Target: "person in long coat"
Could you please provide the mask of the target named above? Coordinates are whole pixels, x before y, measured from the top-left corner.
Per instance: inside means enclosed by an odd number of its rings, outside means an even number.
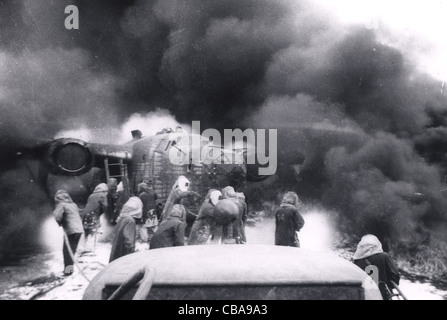
[[[364,270],[369,266],[376,266],[378,270],[378,275],[375,274],[378,286],[384,299],[386,300],[390,299],[391,291],[393,287],[392,281],[398,285],[400,280],[400,276],[397,268],[389,255],[383,251],[381,243],[377,237],[373,235],[365,235],[359,243],[353,258],[355,264]]]
[[[115,228],[115,239],[114,237],[110,258],[109,262],[111,262],[123,256],[133,253],[135,249],[137,228],[136,221],[142,218],[143,203],[141,201],[138,197],[131,197],[124,205],[121,211],[121,213],[118,219],[118,222]]]
[[[72,200],[67,191],[63,190],[59,190],[55,195],[55,200],[56,206],[53,214],[57,223],[64,229],[64,233],[66,234],[70,248],[73,254],[75,254],[81,237],[84,231],[83,226],[78,207]],[[70,254],[66,241],[64,240],[63,250],[64,264],[64,275],[69,275],[73,273],[73,266],[74,262]]]
[[[87,236],[95,232],[100,226],[99,220],[101,215],[106,212],[108,205],[108,199],[107,201],[108,193],[108,187],[106,183],[101,183],[95,188],[93,192],[89,197],[86,206],[84,210],[84,227]]]
[[[275,245],[296,247],[300,247],[300,242],[298,237],[298,233],[304,226],[305,222],[298,209],[299,201],[298,195],[294,192],[287,192],[284,196],[281,203],[280,208],[276,211],[275,216],[276,220],[275,241]]]
[[[181,246],[185,246],[185,238],[186,216],[186,208],[182,205],[177,204],[172,207],[171,214],[165,219],[159,225],[157,230],[152,238],[150,242],[150,249],[155,249],[167,247]]]
[[[203,204],[200,209],[198,216],[193,225],[190,233],[188,241],[188,245],[201,245],[208,244],[211,237],[213,229],[216,227],[216,222],[214,218],[214,209],[219,200],[222,195],[220,191],[214,189],[210,189],[208,193]]]

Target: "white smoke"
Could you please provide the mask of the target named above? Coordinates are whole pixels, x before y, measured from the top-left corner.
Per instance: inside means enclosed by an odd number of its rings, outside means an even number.
[[[78,129],[69,130],[65,130],[61,131],[55,135],[54,139],[66,138],[70,138],[79,139],[84,141],[89,142],[95,139],[93,132],[93,131],[87,128],[83,127],[82,127]]]
[[[136,113],[131,115],[127,120],[122,126],[120,132],[120,136],[119,143],[124,143],[129,141],[131,137],[130,133],[135,130],[140,130],[145,137],[157,134],[159,132],[165,128],[172,128],[174,131],[178,125],[187,131],[191,132],[191,128],[190,125],[180,124],[170,112],[161,108],[156,111],[144,114]]]
[[[76,129],[63,130],[57,133],[54,137],[55,139],[66,138],[70,138],[79,139],[88,142],[111,144],[123,144],[130,141],[132,138],[131,132],[135,130],[140,130],[145,138],[156,134],[165,128],[170,128],[174,129],[179,126],[191,133],[191,126],[189,125],[179,123],[169,111],[163,109],[159,109],[156,111],[144,114],[136,113],[131,115],[121,126],[116,128],[112,127],[108,128],[88,128],[85,126],[81,126]]]

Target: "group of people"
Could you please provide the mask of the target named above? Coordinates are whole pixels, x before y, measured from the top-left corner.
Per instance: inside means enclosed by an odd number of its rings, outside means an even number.
[[[137,237],[144,242],[149,242],[150,249],[174,246],[214,244],[245,244],[247,240],[244,227],[248,217],[248,208],[244,193],[237,193],[233,187],[228,186],[221,190],[213,189],[209,190],[197,213],[193,212],[190,203],[195,203],[202,198],[197,192],[189,190],[191,185],[189,180],[185,176],[180,176],[175,183],[164,205],[159,201],[151,183],[143,182],[138,185],[137,194],[131,197],[125,202],[121,200],[122,185],[116,183],[116,179],[111,179],[108,184],[102,183],[97,186],[89,197],[84,210],[80,210],[71,198],[68,192],[63,190],[58,191],[55,196],[56,207],[53,213],[57,221],[64,229],[67,238],[64,242],[63,252],[66,276],[73,272],[73,261],[72,256],[76,251],[83,232],[87,244],[92,235],[96,235],[100,227],[100,215],[107,213],[115,227],[110,258],[110,262],[135,251]],[[284,197],[280,207],[276,213],[276,230],[275,245],[281,245],[299,247],[298,233],[305,223],[298,210],[299,199],[296,193],[288,192]],[[186,218],[188,214],[194,216],[194,221],[189,231],[185,232],[187,227]]]
[[[145,205],[147,192],[139,192],[138,196],[131,197],[123,207],[116,227],[110,262],[135,251],[136,238],[139,233],[142,241],[149,241],[149,249],[154,249],[177,246],[222,243],[233,243],[241,244],[246,243],[245,226],[248,212],[245,197],[242,193],[236,193],[233,187],[226,187],[221,191],[213,189],[209,191],[197,214],[190,212],[191,208],[188,204],[202,198],[200,194],[194,191],[190,191],[190,182],[185,176],[180,176],[175,183],[169,195],[160,215],[154,217],[154,195],[150,194],[151,205]],[[190,231],[186,234],[188,213],[196,215]],[[148,229],[153,230],[150,238],[141,237]],[[148,225],[145,221],[152,221],[153,216],[158,223],[155,230],[153,223]],[[146,186],[142,182],[139,186],[139,191],[145,190]],[[144,215],[143,224],[138,227],[139,221]]]
[[[108,185],[103,183],[98,185],[88,199],[85,208],[82,213],[65,190],[58,191],[55,196],[56,207],[53,213],[57,222],[64,228],[64,275],[70,275],[73,271],[73,256],[83,233],[85,234],[86,240],[100,228],[99,217],[108,211],[116,225],[111,249],[110,262],[135,251],[137,238],[149,243],[149,249],[189,245],[224,244],[247,244],[245,226],[248,216],[248,208],[244,193],[237,193],[231,185],[221,190],[213,189],[209,190],[197,213],[191,212],[191,204],[202,198],[196,191],[190,191],[190,182],[185,176],[180,176],[175,183],[164,205],[159,201],[152,185],[146,182],[139,183],[136,195],[131,197],[124,203],[120,203],[120,193],[123,189],[113,181],[109,181]],[[361,240],[354,255],[354,263],[364,270],[369,266],[376,266],[378,270],[378,285],[383,297],[390,298],[393,283],[399,284],[399,274],[389,255],[383,252],[380,241],[374,235],[366,235]],[[275,238],[275,245],[295,247],[301,247],[298,235],[305,222],[300,212],[300,201],[297,193],[289,191],[283,197],[281,203],[275,214],[276,225]],[[193,214],[195,218],[189,232],[185,232],[188,214]]]
[[[248,207],[243,193],[236,193],[233,187],[229,186],[220,191],[215,189],[210,189],[200,209],[197,217],[192,227],[188,240],[188,245],[219,244],[217,243],[232,244],[245,244],[247,241],[245,231],[245,223],[248,217]]]
[[[135,251],[137,237],[144,242],[149,242],[150,249],[174,246],[214,244],[245,244],[247,240],[244,227],[248,217],[248,209],[245,194],[236,192],[234,188],[229,186],[221,190],[213,189],[209,190],[199,209],[194,213],[191,204],[202,198],[197,192],[189,190],[191,185],[189,180],[185,176],[180,176],[175,183],[164,205],[159,201],[152,185],[144,181],[138,185],[136,196],[130,197],[125,203],[122,199],[123,187],[115,179],[111,179],[108,184],[102,183],[97,186],[89,197],[84,210],[80,210],[71,198],[68,192],[63,190],[58,191],[55,196],[56,207],[54,213],[56,220],[64,229],[66,236],[63,250],[64,254],[65,274],[70,275],[73,270],[73,255],[76,251],[83,232],[86,244],[96,234],[101,226],[100,218],[105,212],[111,219],[112,223],[116,225],[112,243],[110,262]],[[276,213],[276,231],[275,244],[280,245],[299,247],[298,233],[305,223],[298,210],[299,199],[296,193],[289,192],[284,197],[280,207]],[[194,216],[194,222],[187,231],[187,214]]]

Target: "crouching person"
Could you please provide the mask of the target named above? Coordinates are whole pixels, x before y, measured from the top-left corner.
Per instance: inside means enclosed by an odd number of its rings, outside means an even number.
[[[135,250],[137,227],[136,221],[140,220],[142,216],[143,205],[141,201],[138,197],[131,197],[124,205],[121,211],[121,213],[118,219],[118,222],[115,228],[115,237],[114,239],[110,257],[110,262],[111,262],[123,256],[133,253]]]
[[[64,230],[65,235],[64,236],[63,254],[64,260],[64,276],[72,275],[74,267],[73,266],[74,262],[72,258],[71,253],[75,255],[79,241],[84,231],[82,220],[80,216],[78,207],[72,200],[67,191],[59,190],[55,195],[56,208],[53,212],[56,221]]]
[[[211,239],[212,234],[212,230],[216,229],[216,223],[214,217],[214,209],[216,205],[219,201],[222,195],[220,191],[214,189],[210,189],[208,193],[204,202],[192,227],[189,237],[188,241],[188,245],[203,245],[208,244]]]
[[[389,255],[383,251],[381,243],[377,237],[373,235],[365,235],[359,243],[353,258],[355,265],[366,271],[367,266],[376,266],[379,275],[370,275],[376,280],[381,293],[384,300],[390,300],[392,296],[393,281],[397,285],[399,284],[400,278],[398,270]]]
[[[233,234],[233,227],[240,214],[238,206],[230,199],[221,199],[215,206],[213,213],[214,218],[216,225],[212,233],[212,244],[236,244]]]
[[[242,197],[236,193],[233,187],[229,186],[222,190],[223,199],[227,199],[233,202],[238,207],[239,213],[235,221],[230,228],[232,228],[232,235],[234,239],[237,244],[246,244],[246,239],[244,227],[244,221],[246,221],[246,207],[242,201],[241,202]]]
[[[177,204],[172,207],[170,215],[161,222],[157,230],[152,238],[150,242],[150,249],[154,249],[168,247],[181,246],[185,246],[185,238],[186,216],[186,208],[182,205]]]

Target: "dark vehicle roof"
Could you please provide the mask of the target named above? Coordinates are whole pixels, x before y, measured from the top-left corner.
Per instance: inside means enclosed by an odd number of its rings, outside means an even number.
[[[260,245],[207,245],[203,246],[191,246],[168,248],[152,250],[136,253],[120,258],[109,265],[93,279],[84,294],[84,299],[101,299],[102,291],[106,285],[120,285],[133,274],[143,268],[149,266],[155,269],[156,273],[154,285],[171,286],[204,286],[215,285],[219,286],[252,285],[268,286],[289,285],[340,285],[364,287],[366,273],[352,263],[333,254],[288,247]],[[365,299],[382,299],[376,287],[374,290],[365,290]]]

